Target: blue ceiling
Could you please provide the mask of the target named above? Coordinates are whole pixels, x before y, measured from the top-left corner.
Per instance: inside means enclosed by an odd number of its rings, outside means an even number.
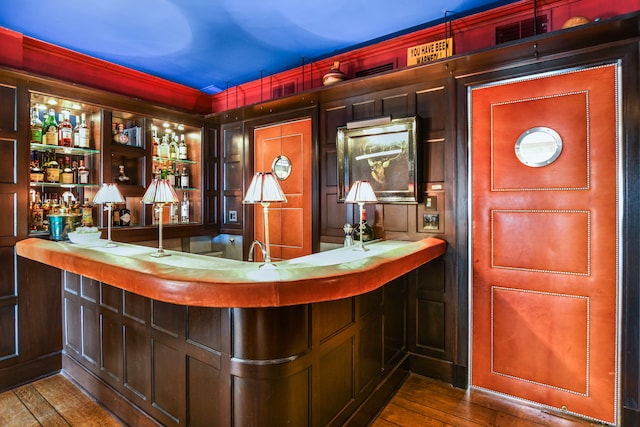
[[[114,0],[97,1],[61,0],[50,2],[38,0],[0,1],[0,25],[28,36],[210,93],[250,81],[326,57],[341,51],[442,22],[446,14],[449,19],[466,15],[516,1],[476,0],[345,0],[336,2],[311,0]]]

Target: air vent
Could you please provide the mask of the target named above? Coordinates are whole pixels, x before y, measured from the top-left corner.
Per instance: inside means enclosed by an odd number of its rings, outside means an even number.
[[[296,87],[295,82],[290,82],[280,85],[278,85],[272,88],[272,98],[278,98],[294,94],[296,91]]]
[[[547,33],[548,27],[548,20],[546,15],[542,15],[535,18],[537,29],[534,33],[534,19],[532,18],[496,27],[496,44],[517,40],[537,34]]]
[[[358,77],[363,77],[372,75],[388,71],[393,70],[393,63],[389,63],[385,64],[370,68],[362,70],[356,71],[355,76]]]

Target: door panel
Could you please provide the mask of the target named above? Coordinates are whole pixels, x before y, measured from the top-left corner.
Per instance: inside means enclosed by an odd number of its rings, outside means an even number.
[[[273,160],[280,155],[288,157],[292,165],[289,177],[279,182],[288,202],[269,205],[269,223],[271,256],[274,261],[294,258],[312,253],[311,207],[312,203],[312,158],[311,119],[305,119],[256,129],[254,133],[254,171],[271,171]],[[263,242],[263,220],[262,207],[256,204],[255,211],[254,236]]]
[[[617,193],[617,65],[583,69],[472,88],[470,92],[471,111],[472,223],[472,385],[611,423],[616,422],[617,334]],[[531,128],[552,128],[562,139],[562,151],[557,159],[546,165],[527,165],[518,159],[515,146],[520,136]]]

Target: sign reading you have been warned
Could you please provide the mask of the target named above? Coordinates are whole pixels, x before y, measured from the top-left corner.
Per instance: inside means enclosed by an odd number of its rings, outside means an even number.
[[[453,38],[447,38],[440,40],[416,46],[407,49],[407,66],[423,64],[445,58],[452,55]]]

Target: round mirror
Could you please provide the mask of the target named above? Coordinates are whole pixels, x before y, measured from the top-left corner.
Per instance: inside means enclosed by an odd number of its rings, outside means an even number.
[[[288,178],[291,172],[291,161],[287,157],[283,155],[278,155],[274,160],[272,164],[272,171],[275,176],[280,180],[284,180],[284,179]]]
[[[546,127],[534,127],[524,132],[518,139],[515,145],[515,153],[520,162],[530,167],[540,167],[548,165],[555,161],[560,155],[562,151],[562,141],[560,135],[553,129]]]

